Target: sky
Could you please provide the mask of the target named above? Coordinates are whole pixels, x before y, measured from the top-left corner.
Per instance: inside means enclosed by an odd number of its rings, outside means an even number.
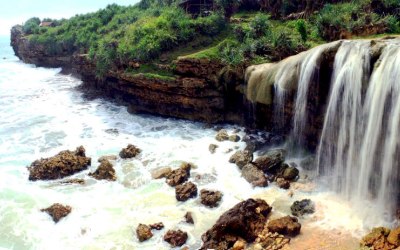
[[[21,24],[31,17],[38,17],[42,19],[47,17],[52,18],[67,18],[75,15],[76,14],[82,14],[95,11],[105,7],[109,4],[115,3],[121,5],[132,5],[140,1],[138,0],[61,0],[0,0],[0,36],[9,35],[11,27],[17,24]]]

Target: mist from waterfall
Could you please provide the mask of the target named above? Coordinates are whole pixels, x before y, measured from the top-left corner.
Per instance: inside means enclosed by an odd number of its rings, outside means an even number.
[[[329,98],[323,129],[317,155],[317,172],[327,178],[332,189],[342,194],[357,205],[366,200],[372,200],[374,204],[373,211],[389,219],[393,215],[397,199],[396,194],[398,187],[398,178],[400,134],[400,42],[388,41],[374,67],[371,75],[371,49],[369,41],[344,41],[336,54],[335,59]]]

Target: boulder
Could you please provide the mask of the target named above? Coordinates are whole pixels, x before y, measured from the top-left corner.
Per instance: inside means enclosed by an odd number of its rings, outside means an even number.
[[[268,152],[264,155],[257,158],[254,162],[255,165],[261,170],[265,172],[269,172],[274,173],[281,165],[284,161],[286,152],[282,149],[276,149],[278,150],[273,150]]]
[[[116,175],[115,169],[114,169],[112,164],[107,160],[103,160],[100,165],[95,172],[91,173],[89,173],[89,175],[98,180],[103,180],[116,181],[117,178]]]
[[[191,212],[187,212],[184,217],[186,222],[189,224],[194,224],[194,222],[193,217]]]
[[[250,183],[255,187],[264,187],[268,186],[268,181],[264,173],[259,169],[255,166],[253,164],[249,163],[250,164],[245,165],[242,170],[242,176]]]
[[[369,247],[373,249],[392,249],[396,248],[395,246],[391,244],[387,241],[387,237],[390,233],[390,229],[382,227],[378,227],[373,229],[370,233],[363,237],[360,243],[361,246]]]
[[[296,167],[290,166],[284,170],[282,177],[287,180],[291,181],[295,180],[298,176],[299,175],[299,171]]]
[[[47,208],[43,209],[40,210],[43,212],[45,212],[49,214],[52,218],[55,223],[59,222],[62,218],[66,217],[72,210],[73,209],[69,206],[65,206],[61,204],[57,203],[56,203],[51,206]]]
[[[190,176],[191,164],[182,164],[180,168],[174,170],[169,174],[168,175],[166,180],[167,184],[173,187],[183,183],[188,180],[188,179]]]
[[[218,141],[224,141],[229,140],[229,136],[226,130],[224,129],[220,129],[222,130],[219,130],[215,138]]]
[[[201,203],[206,206],[213,208],[218,206],[220,201],[221,201],[223,195],[222,194],[220,191],[208,190],[203,189],[200,192]]]
[[[309,199],[304,199],[300,201],[295,201],[290,208],[291,208],[292,214],[293,215],[298,217],[303,215],[306,214],[311,214],[315,212],[315,206],[313,202]]]
[[[106,160],[109,161],[115,161],[119,158],[115,155],[107,155],[99,157],[98,162],[101,163],[101,162]]]
[[[153,237],[153,233],[151,231],[151,227],[147,225],[141,224],[139,224],[136,230],[137,237],[140,242],[146,241],[147,240]]]
[[[239,138],[241,137],[235,134],[229,136],[229,141],[235,142],[239,142],[241,138]]]
[[[395,247],[399,247],[400,245],[400,227],[397,228],[392,230],[391,230],[387,238],[387,241],[391,244],[397,246]]]
[[[246,164],[250,163],[253,159],[253,155],[250,151],[244,150],[242,151],[238,151],[236,152],[230,157],[229,162],[231,163],[235,163],[240,169],[243,168]]]
[[[193,198],[197,196],[197,186],[191,182],[187,182],[183,184],[181,184],[175,187],[175,191],[176,199],[179,201],[186,201],[191,198]]]
[[[187,233],[180,230],[168,230],[166,234],[164,236],[164,241],[168,242],[172,247],[176,247],[181,246],[187,242],[188,237]]]
[[[173,170],[169,167],[165,167],[163,168],[157,169],[152,171],[151,174],[152,178],[155,179],[159,179],[167,177],[172,171]]]
[[[218,145],[214,144],[210,144],[209,146],[209,150],[211,154],[214,154],[215,153],[217,148],[218,148]]]
[[[290,181],[286,180],[283,178],[277,178],[276,181],[277,186],[280,188],[285,189],[289,189],[290,187]]]
[[[285,235],[294,236],[298,235],[300,233],[301,225],[298,221],[296,217],[286,216],[275,220],[271,220],[268,224],[267,227],[270,232],[274,232]]]
[[[75,151],[70,151],[68,150],[59,152],[58,154],[52,157],[48,158],[43,158],[39,160],[34,161],[28,168],[29,174],[29,180],[33,181],[40,180],[53,180],[63,178],[74,174],[83,170],[87,169],[91,163],[91,158],[85,156],[85,150],[83,146],[79,146]]]
[[[120,151],[119,156],[124,159],[132,158],[136,157],[140,152],[141,154],[141,150],[135,146],[131,144],[128,144],[128,146]]]
[[[153,230],[160,230],[164,228],[164,224],[161,222],[157,223],[155,223],[148,226]]]
[[[219,217],[217,221],[202,237],[203,244],[201,248],[202,250],[211,249],[231,249],[238,240],[243,239],[249,243],[253,242],[261,232],[262,232],[268,216],[272,208],[263,200],[259,199],[256,200],[252,199],[247,200],[239,203]]]

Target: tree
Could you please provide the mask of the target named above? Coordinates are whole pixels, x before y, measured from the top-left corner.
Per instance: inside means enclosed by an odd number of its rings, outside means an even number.
[[[41,21],[40,20],[38,17],[35,17],[28,19],[23,26],[23,32],[26,34],[31,34],[38,33],[39,29],[39,25]]]
[[[217,0],[216,2],[217,6],[223,9],[226,20],[229,20],[232,15],[234,14],[238,7],[240,3],[240,0]]]

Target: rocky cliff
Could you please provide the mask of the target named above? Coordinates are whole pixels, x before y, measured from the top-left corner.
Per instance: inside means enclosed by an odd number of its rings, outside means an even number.
[[[104,95],[123,100],[128,106],[130,112],[142,112],[211,123],[226,122],[244,122],[241,108],[242,96],[235,86],[227,87],[222,80],[224,65],[218,62],[205,59],[196,59],[182,58],[175,61],[174,77],[161,78],[145,76],[147,74],[131,74],[121,69],[111,69],[100,79],[96,77],[95,63],[89,59],[87,55],[75,53],[71,55],[66,52],[55,54],[49,54],[43,46],[34,44],[23,34],[21,26],[14,26],[11,32],[11,44],[17,56],[25,62],[45,67],[60,67],[71,70],[79,75],[83,81],[83,88],[99,91]]]

